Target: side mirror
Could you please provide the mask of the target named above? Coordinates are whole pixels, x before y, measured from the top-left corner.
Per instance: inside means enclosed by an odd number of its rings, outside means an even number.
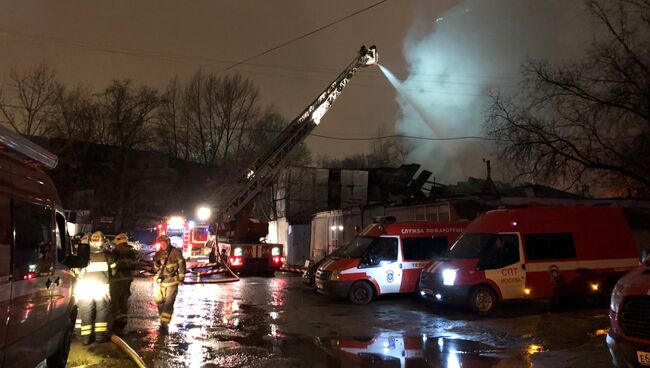
[[[71,255],[65,259],[65,263],[68,267],[73,268],[84,268],[88,266],[90,257],[90,246],[87,244],[83,244],[79,243],[77,250],[77,255]]]

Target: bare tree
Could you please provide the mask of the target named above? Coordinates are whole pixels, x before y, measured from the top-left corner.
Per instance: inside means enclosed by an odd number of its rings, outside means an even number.
[[[28,135],[37,135],[42,134],[47,120],[51,118],[53,108],[60,94],[61,86],[57,83],[55,72],[48,65],[43,63],[23,72],[14,67],[10,73],[8,83],[0,89],[0,112],[3,118],[15,131]]]
[[[189,142],[185,139],[187,128],[182,122],[182,91],[178,78],[174,77],[169,83],[161,97],[160,106],[158,112],[158,126],[157,133],[161,143],[167,147],[167,153],[176,158],[182,158],[187,159],[189,155],[187,151],[189,148]]]
[[[50,137],[66,139],[72,141],[97,141],[102,142],[105,135],[102,128],[99,124],[101,120],[100,108],[95,98],[89,89],[81,86],[78,86],[70,90],[60,89],[59,95],[43,130],[44,134]]]
[[[103,111],[103,118],[107,122],[110,139],[108,143],[118,148],[118,155],[114,174],[116,187],[116,202],[114,206],[116,217],[113,230],[120,231],[127,215],[126,208],[132,211],[138,210],[126,205],[126,200],[128,180],[127,176],[130,158],[135,148],[151,148],[144,145],[151,141],[150,132],[153,131],[156,110],[159,104],[159,97],[157,91],[147,87],[135,88],[130,80],[115,80],[104,92],[101,97],[101,104]]]
[[[650,52],[650,0],[619,0],[615,2],[607,1],[587,1],[587,6],[600,29],[585,60],[566,66],[555,66],[543,61],[531,61],[524,65],[523,91],[520,96],[510,97],[494,93],[486,124],[488,134],[496,139],[501,159],[509,163],[516,176],[541,180],[569,187],[580,180],[598,177],[600,181],[608,180],[610,189],[637,187],[650,188]]]

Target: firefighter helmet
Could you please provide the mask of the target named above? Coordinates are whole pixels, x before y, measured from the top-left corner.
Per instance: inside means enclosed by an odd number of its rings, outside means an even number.
[[[157,242],[161,242],[163,241],[167,243],[167,245],[171,245],[171,239],[166,235],[160,235],[157,240],[159,241]]]
[[[121,233],[117,235],[114,240],[115,245],[125,244],[128,243],[128,238],[127,234],[123,233]]]
[[[90,242],[89,240],[90,247],[92,252],[98,252],[103,250],[104,242],[105,238],[103,233],[99,231],[95,231],[90,237]]]

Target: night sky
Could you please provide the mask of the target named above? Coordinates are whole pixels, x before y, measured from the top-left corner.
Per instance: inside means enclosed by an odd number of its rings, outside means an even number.
[[[292,119],[330,83],[352,59],[362,44],[377,44],[381,64],[393,71],[400,80],[409,79],[409,90],[431,111],[433,124],[441,124],[440,128],[430,129],[422,122],[410,123],[411,115],[399,102],[396,91],[377,68],[367,68],[360,71],[316,130],[316,134],[341,137],[363,137],[394,133],[428,136],[481,135],[480,116],[465,116],[457,112],[481,111],[484,99],[475,97],[492,85],[514,86],[519,61],[531,53],[530,44],[539,44],[547,53],[557,47],[575,49],[573,42],[554,42],[570,39],[555,8],[531,0],[465,1],[391,0],[350,19],[233,69],[250,78],[260,88],[263,102],[275,106],[287,119]],[[196,1],[145,0],[97,1],[2,1],[0,16],[0,74],[5,78],[13,66],[26,67],[45,61],[55,69],[60,80],[68,85],[81,84],[97,89],[105,87],[111,79],[126,77],[161,89],[176,74],[184,81],[200,67],[207,71],[219,71],[235,62],[242,60],[373,4],[378,0],[350,0]],[[439,178],[451,180],[484,175],[481,158],[490,154],[489,146],[469,142],[470,149],[440,146],[423,150],[423,142],[410,142],[421,146],[408,160],[425,164]],[[370,142],[333,140],[310,136],[307,142],[314,155],[337,157],[367,151]],[[503,65],[498,60],[490,59],[491,42],[509,47],[504,56],[516,61],[508,63],[509,70],[496,68],[482,69],[485,65]],[[429,55],[420,54],[423,49],[443,61],[433,68],[425,65]],[[450,96],[472,96],[470,101],[442,100]],[[567,2],[555,0],[543,3],[564,7]],[[522,34],[519,38],[504,40],[501,35]],[[525,15],[533,13],[538,21],[529,22]],[[419,64],[425,78],[413,73]],[[548,29],[549,20],[560,23]],[[452,70],[456,65],[463,68],[459,73]],[[471,60],[471,65],[457,60]],[[517,57],[507,54],[513,50]]]

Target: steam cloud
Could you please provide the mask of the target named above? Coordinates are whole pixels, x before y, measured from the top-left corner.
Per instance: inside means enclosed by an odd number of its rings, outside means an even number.
[[[415,21],[405,41],[404,51],[409,67],[408,75],[403,82],[397,99],[401,109],[395,129],[401,134],[431,137],[482,136],[485,110],[489,101],[486,92],[492,88],[500,88],[507,93],[514,93],[520,78],[521,65],[527,58],[548,60],[554,63],[566,62],[584,54],[585,47],[591,39],[586,13],[582,2],[573,0],[465,0],[438,17],[431,16],[430,1],[421,0],[415,8]],[[432,171],[437,181],[448,182],[464,180],[469,176],[484,177],[482,158],[491,158],[497,174],[500,166],[494,156],[494,143],[474,140],[436,142],[405,140],[410,149],[408,161],[420,163],[427,169]]]

